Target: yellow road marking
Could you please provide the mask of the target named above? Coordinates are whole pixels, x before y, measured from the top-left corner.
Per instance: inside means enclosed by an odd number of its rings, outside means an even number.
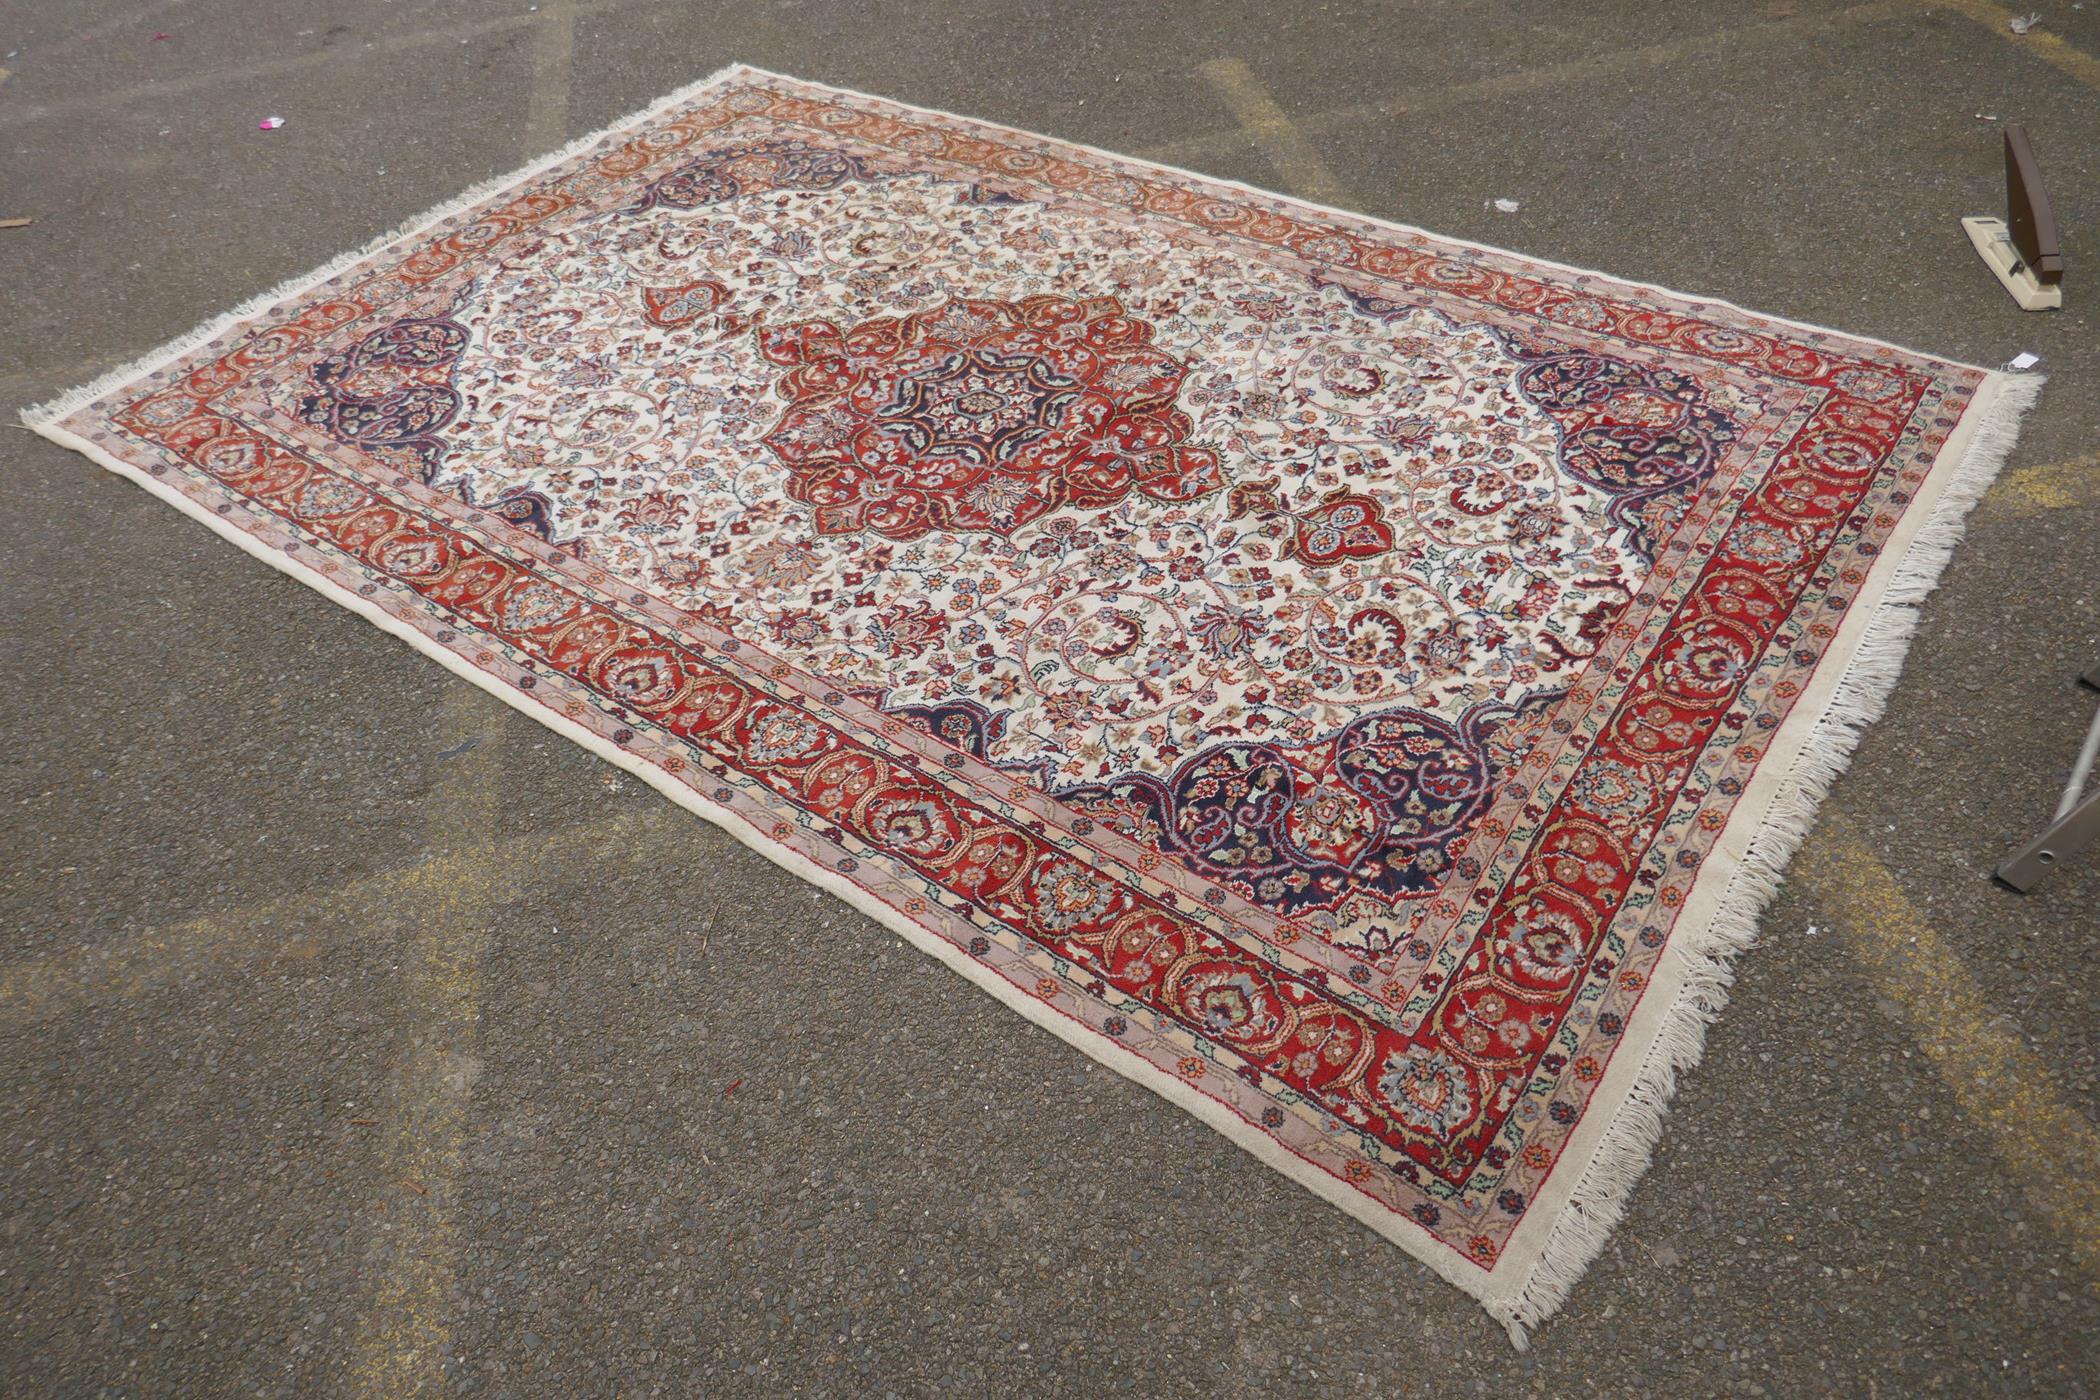
[[[1287,189],[1298,197],[1325,204],[1343,206],[1353,202],[1348,190],[1277,104],[1244,62],[1232,57],[1205,62],[1198,71],[1220,94],[1243,131],[1269,158]]]
[[[349,1392],[356,1396],[393,1397],[435,1394],[443,1388],[440,1348],[449,1335],[448,1297],[458,1255],[457,1207],[470,1093],[482,1065],[477,1050],[481,1002],[481,966],[488,942],[490,910],[514,871],[486,860],[466,866],[455,879],[429,890],[417,911],[421,924],[402,976],[403,1019],[410,1039],[393,1076],[377,1173],[376,1235],[367,1254],[364,1276],[377,1282],[366,1301]],[[501,742],[493,737],[452,760],[426,801],[427,839],[433,846],[488,843],[487,830],[500,812]],[[445,711],[453,738],[510,718],[489,716],[494,704],[477,690],[459,684],[449,690]]]
[[[2079,458],[2007,472],[1985,497],[1986,506],[2020,516],[2100,502],[2100,452]]]
[[[577,9],[575,0],[546,0],[542,7],[533,52],[532,88],[524,131],[528,157],[541,155],[565,144],[570,104]]]
[[[2047,1064],[2000,1024],[1999,1012],[1979,993],[1957,954],[1909,901],[1873,854],[1842,820],[1834,817],[1796,855],[1793,872],[1827,913],[1882,996],[1902,1010],[1917,1042],[1970,1120],[1983,1130],[2012,1179],[2064,1234],[2096,1293],[2100,1293],[2100,1181],[2092,1170],[2100,1158],[2100,1129],[2053,1093]]]
[[[2100,61],[2042,27],[2038,27],[2023,35],[2014,35],[2009,26],[2014,17],[2030,12],[2010,10],[1986,0],[1915,0],[1922,7],[1934,9],[1945,7],[1964,15],[2011,43],[2022,48],[2088,86],[2100,88]]]
[[[1301,138],[1364,122],[1386,119],[1403,112],[1414,114],[1564,86],[1613,78],[1648,68],[1727,53],[1737,45],[1784,38],[1809,37],[1914,12],[1918,0],[1871,0],[1839,11],[1725,28],[1688,38],[1628,49],[1565,63],[1498,74],[1480,80],[1429,89],[1403,91],[1382,99],[1339,106],[1296,118],[1294,125]],[[1210,133],[1152,147],[1138,153],[1146,158],[1173,164],[1234,153],[1256,137],[1244,124],[1238,129]]]
[[[242,910],[194,919],[166,929],[149,930],[106,946],[23,961],[0,969],[0,1030],[20,1029],[93,1005],[136,998],[253,960],[303,960],[368,929],[375,911],[415,911],[427,908],[449,889],[522,869],[561,870],[569,859],[601,866],[646,858],[632,847],[654,809],[621,812],[609,821],[536,832],[492,842],[464,843],[419,864],[369,875],[330,892],[289,894]]]

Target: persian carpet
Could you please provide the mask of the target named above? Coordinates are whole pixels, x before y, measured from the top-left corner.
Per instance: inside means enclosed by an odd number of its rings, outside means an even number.
[[[1517,1339],[1558,1305],[1618,1218],[1783,861],[1895,675],[1915,614],[2039,384],[993,126],[733,67],[30,414],[30,420],[872,915],[1061,1038],[1178,1104],[1475,1296]]]

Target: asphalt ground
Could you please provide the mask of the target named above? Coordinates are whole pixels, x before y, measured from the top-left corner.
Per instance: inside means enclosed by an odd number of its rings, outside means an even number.
[[[399,221],[734,59],[1079,140],[1983,363],[2034,351],[2053,381],[1925,616],[1901,685],[1825,808],[1619,1232],[1564,1310],[1520,1356],[1467,1298],[1185,1115],[1037,1030],[858,915],[122,481],[22,430],[0,434],[0,1390],[10,1395],[2081,1395],[2100,1385],[2100,859],[2065,866],[2027,898],[1992,885],[1989,867],[2045,817],[2091,708],[2072,678],[2100,655],[2100,242],[2100,3],[2051,0],[2024,38],[1991,3],[1102,4],[1048,6],[512,0],[0,0],[0,214],[36,220],[0,234],[0,405],[10,416]],[[1956,219],[2000,208],[1999,125],[2028,120],[2069,236],[2068,310],[2019,314],[1969,250]]]

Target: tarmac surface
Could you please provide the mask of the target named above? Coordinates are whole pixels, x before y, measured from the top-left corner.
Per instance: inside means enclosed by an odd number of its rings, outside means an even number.
[[[1924,616],[1905,674],[1775,902],[1621,1231],[1525,1355],[1464,1296],[1188,1116],[1039,1031],[862,917],[128,484],[21,430],[0,441],[0,1392],[10,1395],[2089,1395],[2100,1382],[2100,858],[2068,864],[2026,898],[1991,883],[1991,865],[2046,818],[2095,699],[2072,679],[2100,657],[2100,3],[2052,0],[2024,38],[1991,3],[1066,4],[1058,6],[510,0],[0,0],[0,216],[36,220],[0,233],[0,409],[12,413],[734,59],[1115,149],[1981,363],[2034,351],[2053,380]],[[2028,120],[2070,238],[2067,311],[2021,315],[1970,252],[1957,218],[2001,209],[1999,130]]]

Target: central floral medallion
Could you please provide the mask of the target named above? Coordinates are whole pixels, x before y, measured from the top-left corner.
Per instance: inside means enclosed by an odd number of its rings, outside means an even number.
[[[788,368],[778,387],[790,406],[762,440],[789,470],[786,495],[812,507],[817,531],[830,536],[866,530],[903,542],[937,531],[1005,535],[1059,508],[1105,509],[1135,491],[1162,501],[1187,501],[1223,486],[1217,453],[1190,442],[1191,422],[1174,404],[1187,368],[1152,344],[1153,329],[1110,296],[1080,300],[1035,295],[1016,302],[957,300],[909,317],[878,317],[843,331],[831,321],[810,321],[759,332],[765,358]]]
[[[977,466],[1011,462],[1023,448],[1056,430],[1079,391],[1078,383],[1057,373],[1046,358],[1025,354],[1002,355],[982,348],[957,351],[931,371],[897,381],[894,400],[879,412],[879,422],[922,459],[944,458]]]

